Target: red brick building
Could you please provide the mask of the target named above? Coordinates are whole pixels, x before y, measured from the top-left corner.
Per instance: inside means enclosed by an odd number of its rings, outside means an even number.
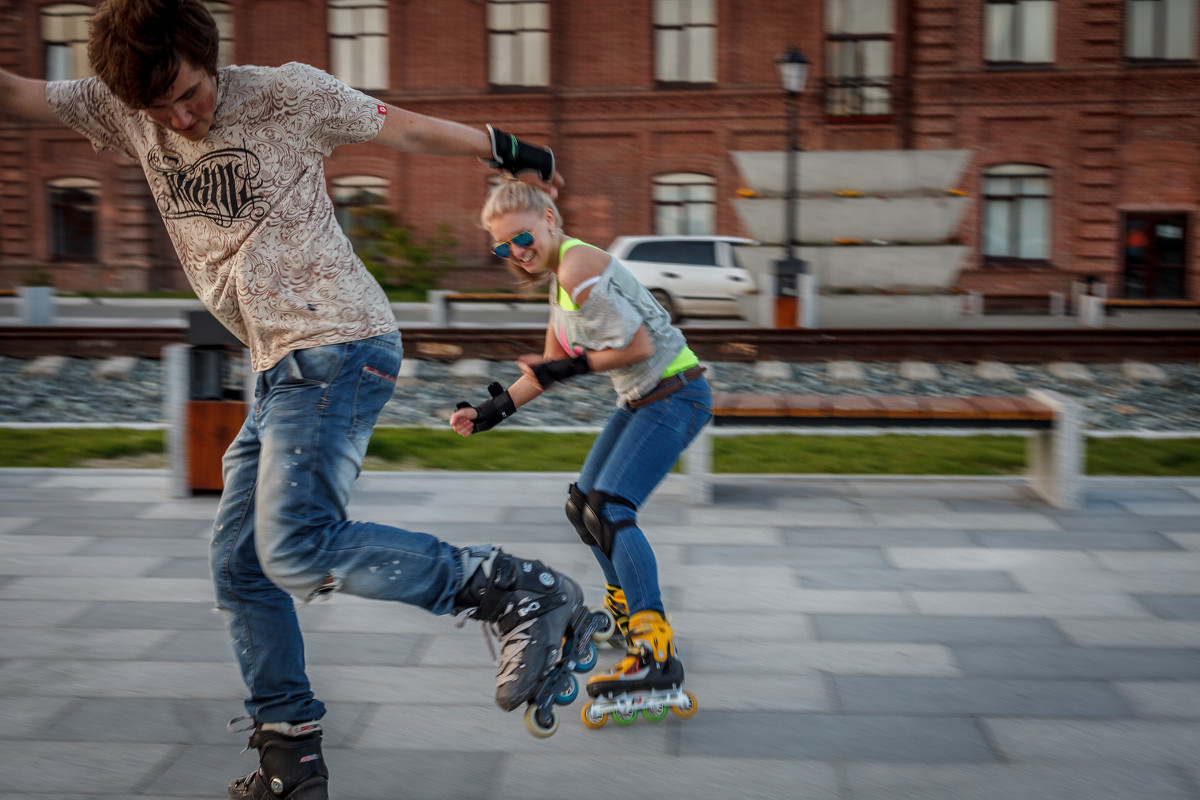
[[[1099,276],[1115,296],[1200,296],[1197,257],[1200,252],[1200,73],[1195,0],[651,0],[232,0],[209,3],[224,30],[223,62],[273,65],[299,59],[323,68],[377,97],[415,111],[477,125],[489,123],[553,147],[568,183],[560,201],[572,233],[604,245],[618,234],[685,232],[745,233],[731,202],[742,183],[729,153],[786,148],[785,100],[773,60],[793,46],[813,62],[801,109],[801,147],[806,151],[966,149],[974,156],[959,189],[975,199],[955,237],[969,248],[957,285],[995,293],[1059,290],[1084,276]],[[129,290],[178,286],[182,280],[139,168],[112,154],[95,157],[89,144],[67,128],[42,128],[0,119],[0,287],[12,287],[37,272],[47,272],[62,290]],[[374,202],[390,206],[421,235],[446,222],[459,240],[453,285],[498,283],[475,217],[492,173],[462,160],[412,157],[369,144],[341,148],[326,165],[332,192],[342,203]],[[0,3],[0,66],[31,78],[86,75],[86,4],[46,0]]]

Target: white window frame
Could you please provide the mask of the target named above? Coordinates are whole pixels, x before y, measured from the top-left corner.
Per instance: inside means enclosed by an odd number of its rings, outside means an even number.
[[[985,4],[985,61],[990,64],[1053,64],[1056,58],[1057,4],[1054,0],[989,0]]]
[[[653,176],[653,194],[656,234],[669,236],[688,235],[711,235],[715,233],[716,202],[716,180],[711,176],[700,173],[671,173]]]
[[[388,88],[389,63],[388,7],[387,0],[328,0],[327,13],[331,74],[348,85],[362,90],[379,90]]]
[[[48,213],[48,243],[50,259],[57,262],[65,261],[94,262],[98,259],[99,236],[100,183],[93,179],[81,177],[63,177],[46,181],[46,197]],[[61,219],[57,210],[59,205],[54,198],[57,192],[76,190],[87,193],[92,199],[89,210],[91,215],[91,229],[88,234],[91,244],[87,252],[71,252],[70,246],[66,242],[78,243],[81,238],[77,230],[60,228]]]
[[[986,265],[1001,266],[1008,263],[1049,262],[1051,257],[1051,242],[1053,199],[1053,182],[1051,169],[1040,164],[995,164],[983,170],[983,222],[981,230],[981,248]]]
[[[655,33],[655,79],[662,84],[714,84],[717,80],[716,68],[717,30],[717,0],[654,0],[653,21]]]
[[[882,116],[890,114],[892,109],[892,71],[894,22],[893,0],[826,0],[826,114],[839,117]]]
[[[387,179],[370,175],[346,175],[331,179],[330,196],[335,206],[335,216],[344,233],[349,237],[352,233],[347,224],[355,208],[388,208],[390,185]]]
[[[1133,61],[1191,61],[1196,59],[1196,0],[1126,0],[1126,57]]]
[[[487,4],[487,16],[489,47],[489,80],[494,87],[544,87],[549,85],[550,71],[550,3],[546,0],[490,0]]]
[[[219,33],[218,68],[228,66],[234,63],[234,33],[232,4],[228,2],[221,2],[217,0],[206,0],[204,4],[216,23]]]
[[[88,21],[94,10],[91,6],[76,3],[62,3],[42,7],[40,11],[40,33],[45,55],[45,80],[68,80],[89,77],[94,74],[87,55]]]

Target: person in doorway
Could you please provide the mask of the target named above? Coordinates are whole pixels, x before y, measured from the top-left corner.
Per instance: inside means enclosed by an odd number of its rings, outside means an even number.
[[[336,591],[411,604],[437,614],[457,613],[482,620],[504,641],[495,702],[506,710],[518,706],[538,690],[583,599],[577,583],[538,562],[518,559],[489,545],[458,547],[423,533],[348,519],[346,510],[378,412],[392,395],[402,356],[400,337],[387,297],[359,260],[338,224],[325,186],[323,159],[340,145],[372,141],[409,153],[478,158],[554,193],[562,184],[551,152],[493,128],[478,129],[409,112],[372,98],[305,64],[217,68],[218,28],[201,0],[102,0],[91,19],[88,53],[96,77],[47,83],[0,72],[0,112],[39,122],[62,122],[86,136],[97,149],[121,152],[141,165],[187,278],[210,312],[249,347],[257,381],[251,413],[223,458],[223,487],[210,548],[217,605],[224,612],[249,696],[245,702],[260,769],[229,784],[229,798],[327,799],[328,772],[321,754],[323,705],[308,683],[295,605]]]
[[[576,482],[569,487],[565,513],[584,543],[591,547],[607,581],[606,605],[615,613],[628,653],[612,670],[589,679],[587,690],[593,698],[615,698],[655,692],[670,705],[689,708],[694,699],[682,691],[684,671],[675,648],[660,589],[655,554],[638,522],[638,511],[711,416],[711,392],[698,359],[662,307],[619,261],[603,250],[566,235],[561,216],[551,196],[537,187],[508,179],[492,189],[481,211],[481,221],[496,243],[492,249],[526,287],[549,284],[550,319],[543,353],[520,356],[517,362],[523,375],[506,390],[493,383],[490,398],[475,406],[460,402],[449,423],[463,437],[491,429],[557,382],[590,373],[607,373],[619,402],[586,459]]]

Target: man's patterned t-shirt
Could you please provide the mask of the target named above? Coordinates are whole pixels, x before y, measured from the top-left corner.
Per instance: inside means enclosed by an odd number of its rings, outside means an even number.
[[[152,121],[144,112],[124,106],[97,78],[47,83],[47,102],[60,120],[89,138],[96,149],[121,152],[139,162],[191,286],[213,315],[250,348],[254,370],[267,370],[292,350],[366,338],[394,331],[398,327],[384,292],[356,255],[338,223],[325,185],[324,160],[337,145],[373,140],[382,128],[387,107],[312,66],[291,62],[279,68],[227,67],[219,71],[213,120],[206,138],[194,143]]]

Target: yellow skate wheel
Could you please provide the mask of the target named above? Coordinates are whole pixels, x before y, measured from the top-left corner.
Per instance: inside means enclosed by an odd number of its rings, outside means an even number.
[[[538,719],[536,704],[530,704],[525,714],[525,724],[529,732],[534,736],[538,738],[547,738],[553,735],[557,730],[559,726],[559,720],[557,712],[552,705],[548,711],[550,719],[549,725],[544,727]]]
[[[682,718],[688,718],[694,715],[698,709],[698,702],[695,697],[689,692],[685,692],[686,697],[688,702],[686,706],[673,706],[672,711],[678,716]]]
[[[603,643],[610,640],[613,634],[617,632],[617,627],[615,618],[611,611],[605,607],[602,606],[591,609],[591,613],[604,615],[606,622],[605,626],[594,632],[591,637],[592,641],[597,644]]]
[[[607,715],[594,713],[593,708],[593,704],[589,702],[583,708],[581,712],[581,718],[586,727],[593,729],[598,729],[604,726],[607,719]]]

